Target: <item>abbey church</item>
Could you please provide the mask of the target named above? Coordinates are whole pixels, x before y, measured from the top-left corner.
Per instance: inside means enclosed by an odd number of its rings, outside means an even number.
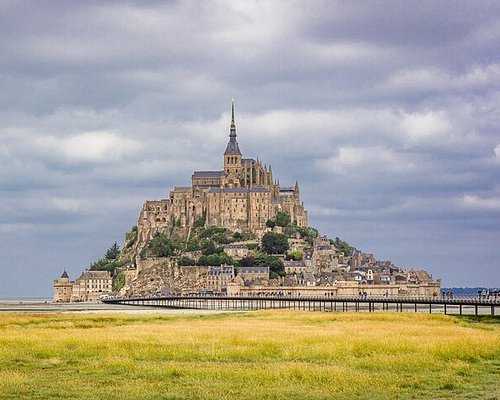
[[[146,201],[142,209],[138,225],[139,242],[146,243],[152,232],[165,231],[174,226],[189,235],[189,229],[200,217],[204,219],[205,227],[218,226],[237,232],[250,232],[260,236],[266,231],[266,222],[275,218],[278,211],[285,211],[298,226],[304,227],[308,226],[307,213],[300,198],[298,181],[292,187],[281,187],[278,181],[274,179],[271,166],[263,165],[258,158],[243,158],[237,140],[234,107],[234,100],[232,106],[229,140],[223,155],[223,169],[212,171],[195,171],[191,178],[191,187],[176,187],[171,191],[168,199],[156,201]]]

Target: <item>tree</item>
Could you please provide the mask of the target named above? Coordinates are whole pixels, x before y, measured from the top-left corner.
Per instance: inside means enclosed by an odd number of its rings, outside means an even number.
[[[270,271],[275,273],[279,275],[280,276],[284,276],[285,274],[284,266],[282,261],[280,258],[276,257],[269,256],[267,260],[267,263],[270,269]]]
[[[178,261],[178,265],[181,266],[192,266],[196,264],[195,260],[191,259],[191,258],[186,256],[182,256]]]
[[[262,238],[262,247],[261,245],[262,250],[268,254],[282,254],[286,253],[289,247],[288,240],[284,234],[280,234],[272,232],[266,232]]]
[[[253,262],[253,266],[259,266],[257,267],[265,266],[269,266],[270,272],[275,273],[281,276],[285,275],[284,267],[283,263],[280,258],[262,253],[256,253]],[[241,260],[240,265],[241,267]]]
[[[226,234],[221,233],[217,233],[213,235],[212,238],[215,242],[222,244],[226,244],[230,242],[230,240],[224,235]]]
[[[166,234],[162,233],[156,233],[153,238],[149,244],[149,249],[153,255],[160,257],[171,257],[174,253],[174,247],[170,239]]]
[[[299,261],[302,260],[303,256],[303,251],[299,250],[297,250],[290,252],[287,256],[287,258],[289,258],[295,261]]]
[[[234,232],[233,234],[233,238],[235,241],[239,241],[242,240],[243,237],[241,233],[239,232]]]
[[[214,244],[210,241],[209,240],[205,240],[203,241],[202,242],[202,251],[203,255],[207,256],[212,254],[217,253],[217,249]]]
[[[116,273],[117,268],[122,267],[122,262],[118,261],[118,257],[120,253],[119,245],[115,242],[106,252],[104,257],[93,263],[89,265],[89,270],[96,271],[108,271],[113,277]]]
[[[105,258],[108,260],[115,260],[118,256],[120,252],[120,249],[116,242],[106,251]]]
[[[272,219],[270,219],[266,221],[266,226],[272,229],[276,226],[276,222],[271,220]]]
[[[243,258],[242,258],[239,263],[239,266],[242,267],[252,267],[254,264],[254,260],[252,256],[248,256]]]
[[[201,265],[218,266],[222,264],[231,265],[235,264],[233,260],[230,256],[223,252],[220,253],[215,253],[208,255],[202,255],[198,260],[197,265]]]
[[[193,226],[194,229],[201,228],[202,228],[205,226],[206,216],[206,212],[202,212],[204,213],[198,218],[194,221]]]
[[[356,248],[350,245],[346,242],[342,240],[338,237],[336,237],[334,242],[333,243],[337,249],[341,252],[342,252],[347,256],[352,255],[356,250]]]
[[[198,239],[194,237],[191,237],[188,242],[186,249],[188,251],[196,251],[200,249],[200,245]]]
[[[281,227],[285,227],[289,225],[291,221],[290,217],[286,212],[280,211],[277,213],[276,220],[276,225],[280,226]]]

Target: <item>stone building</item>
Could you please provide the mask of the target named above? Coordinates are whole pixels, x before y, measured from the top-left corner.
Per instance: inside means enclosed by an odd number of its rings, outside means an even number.
[[[112,292],[112,277],[108,271],[84,271],[78,279],[76,279],[73,285],[73,291],[71,301],[96,301],[102,296]]]
[[[255,266],[251,267],[238,267],[238,275],[246,282],[252,282],[258,279],[261,280],[269,280],[269,272],[270,274],[269,266]]]
[[[224,252],[230,256],[231,257],[236,259],[240,259],[248,256],[249,254],[249,250],[246,244],[227,244],[225,245],[224,246]]]
[[[65,269],[61,276],[60,280],[53,280],[53,302],[70,302],[72,294],[72,289],[74,282],[71,282],[67,273]]]
[[[202,219],[206,227],[224,227],[236,232],[250,232],[260,237],[267,229],[265,222],[276,217],[277,211],[285,211],[297,225],[305,228],[308,224],[307,212],[300,198],[300,193],[298,181],[293,187],[281,187],[278,181],[274,178],[271,166],[262,163],[258,158],[243,158],[237,140],[233,101],[232,106],[229,140],[223,155],[222,170],[195,171],[191,177],[191,186],[176,187],[171,191],[168,199],[145,202],[141,211],[138,223],[137,255],[156,231],[172,232],[175,228],[184,237],[189,236],[189,230],[195,221]]]
[[[209,266],[207,276],[207,289],[211,290],[216,293],[221,293],[226,291],[227,285],[235,278],[235,273],[234,266],[220,265],[222,266]]]
[[[59,280],[53,280],[53,302],[70,302],[93,301],[99,300],[102,295],[106,295],[112,293],[112,277],[108,271],[84,271],[80,277],[74,281],[70,281],[69,277],[66,271],[64,271]]]

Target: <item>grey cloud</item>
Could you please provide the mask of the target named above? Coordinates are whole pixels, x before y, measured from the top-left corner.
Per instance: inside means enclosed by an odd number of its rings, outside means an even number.
[[[497,247],[500,191],[499,86],[500,9],[496,2],[455,3],[426,1],[411,4],[398,2],[216,2],[25,2],[0,3],[0,204],[0,252],[5,256],[6,280],[0,284],[0,296],[28,293],[50,295],[50,280],[65,266],[74,276],[134,224],[143,200],[166,197],[171,186],[188,184],[193,169],[219,169],[228,132],[230,97],[236,96],[238,139],[244,154],[272,164],[275,176],[284,184],[293,184],[298,178],[311,221],[329,235],[339,235],[355,245],[406,266],[424,266],[448,284],[492,285],[499,280]],[[18,282],[20,272],[33,277],[26,285]],[[478,250],[475,255],[463,253],[464,243]],[[481,273],[472,276],[466,268],[473,263]],[[25,244],[34,250],[24,255]]]

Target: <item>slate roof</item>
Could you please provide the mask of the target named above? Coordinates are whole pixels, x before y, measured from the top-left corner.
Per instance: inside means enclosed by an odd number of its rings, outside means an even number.
[[[223,176],[224,175],[224,171],[194,171],[193,176],[193,178],[218,178]]]
[[[224,244],[224,249],[247,249],[247,246],[244,244],[226,244],[225,246]]]
[[[303,262],[301,261],[284,261],[284,266],[287,267],[301,267],[305,266]]]
[[[240,155],[241,157],[241,153],[237,142],[235,137],[231,137],[225,150],[224,155]]]
[[[247,192],[254,193],[268,193],[270,189],[264,188],[254,188],[250,189],[242,188],[226,188],[212,187],[209,189],[209,193],[249,193]]]
[[[269,273],[269,267],[267,266],[258,267],[254,266],[255,267],[240,267],[238,268],[238,272],[239,274],[252,273]]]
[[[82,280],[87,280],[91,279],[93,280],[98,279],[102,279],[106,280],[107,279],[111,279],[111,274],[107,271],[87,271],[83,272],[79,279]]]

